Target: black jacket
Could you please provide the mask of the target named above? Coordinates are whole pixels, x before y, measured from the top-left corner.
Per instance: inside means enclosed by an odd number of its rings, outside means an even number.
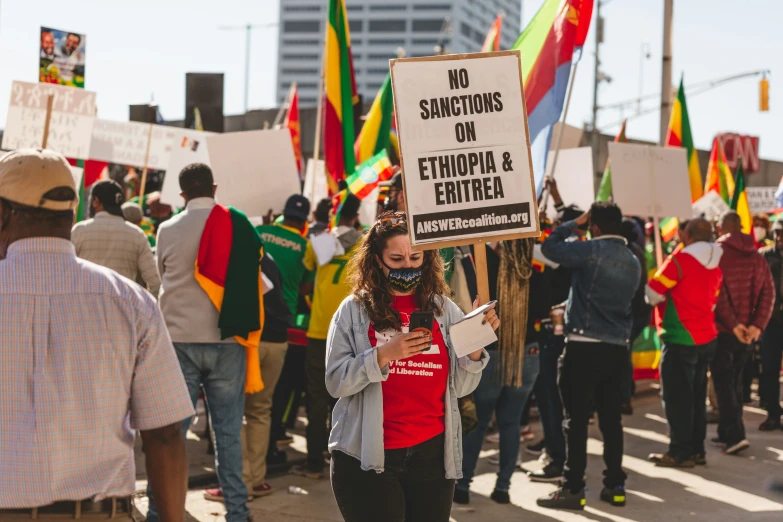
[[[261,261],[261,266],[263,274],[272,282],[274,288],[264,295],[264,303],[265,321],[261,336],[261,341],[278,343],[287,342],[288,337],[287,332],[290,316],[290,310],[284,299],[282,277],[280,272],[273,258],[266,252]]]
[[[781,298],[781,279],[783,276],[783,256],[779,250],[774,246],[765,247],[759,250],[764,257],[771,271],[775,288],[775,303],[772,316],[770,322],[779,325],[783,324],[783,301]]]

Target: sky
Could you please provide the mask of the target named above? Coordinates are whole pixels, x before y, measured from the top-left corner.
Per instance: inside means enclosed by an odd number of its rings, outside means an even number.
[[[0,85],[0,123],[5,121],[12,80],[37,81],[40,25],[87,34],[86,89],[97,91],[98,115],[104,119],[127,121],[129,103],[147,103],[153,96],[166,120],[184,119],[185,72],[225,72],[225,113],[234,115],[243,111],[245,30],[225,31],[219,27],[277,23],[279,0],[69,0],[0,0],[0,56],[4,56]],[[760,157],[783,161],[783,77],[776,77],[783,69],[783,30],[779,27],[783,14],[783,2],[768,0],[676,0],[674,10],[673,81],[676,85],[684,73],[686,86],[760,69],[770,69],[770,112],[758,112],[758,78],[741,79],[687,100],[695,146],[708,150],[716,133],[730,131],[760,136]],[[638,97],[642,62],[642,90],[645,95],[661,92],[663,0],[604,0],[604,41],[600,50],[603,71],[613,82],[600,84],[599,107]],[[275,99],[277,60],[277,27],[264,27],[252,32],[249,103],[251,109],[272,107]],[[592,119],[594,28],[593,22],[577,72],[567,123],[580,127]],[[627,134],[632,138],[658,141],[660,116],[657,112],[628,121]],[[631,117],[634,111],[600,110],[597,128],[614,135],[623,117]],[[531,19],[544,0],[522,0],[523,24]],[[646,43],[651,57],[641,61],[641,48]],[[660,102],[653,100],[646,107],[656,106]]]

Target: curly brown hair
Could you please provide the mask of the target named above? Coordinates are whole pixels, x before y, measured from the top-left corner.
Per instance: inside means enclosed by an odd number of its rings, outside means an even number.
[[[349,264],[349,279],[355,299],[363,304],[376,331],[392,329],[400,331],[402,326],[399,313],[391,307],[392,299],[392,290],[378,261],[381,257],[389,239],[398,236],[408,234],[408,224],[404,212],[387,212],[382,215],[364,236],[358,249]],[[431,311],[438,315],[443,313],[443,297],[451,295],[444,277],[444,263],[437,250],[426,250],[424,254],[421,282],[416,290],[416,296],[422,310]]]

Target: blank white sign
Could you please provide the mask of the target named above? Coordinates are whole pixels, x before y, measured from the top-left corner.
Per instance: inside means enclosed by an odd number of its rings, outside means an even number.
[[[564,205],[568,206],[573,204],[584,210],[588,210],[595,200],[592,151],[591,146],[564,150],[560,150],[554,178],[556,182]],[[546,176],[551,177],[554,157],[554,151],[550,151],[547,162]],[[547,217],[553,220],[558,216],[553,203],[547,207]]]
[[[289,129],[252,131],[209,135],[207,139],[210,162],[217,186],[217,200],[223,205],[232,206],[250,216],[265,216],[271,208],[277,214],[281,213],[287,198],[293,194],[301,194],[300,183]]]
[[[174,129],[171,134],[170,152],[166,172],[161,190],[161,202],[177,207],[184,207],[184,200],[180,195],[179,174],[185,166],[195,163],[210,165],[206,137],[212,133],[203,132],[190,129]]]
[[[691,202],[691,194],[685,148],[667,148],[644,145],[612,142],[608,144],[612,170],[612,180],[614,201],[619,205],[624,215],[671,217],[690,219],[693,213]]]

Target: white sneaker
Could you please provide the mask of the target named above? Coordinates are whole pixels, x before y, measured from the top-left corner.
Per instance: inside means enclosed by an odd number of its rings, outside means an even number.
[[[729,455],[733,455],[738,453],[750,447],[750,442],[746,439],[744,439],[731,446],[727,446],[724,452]]]
[[[485,437],[485,441],[489,443],[495,443],[495,444],[499,443],[499,432],[495,432],[495,433],[490,434]]]

